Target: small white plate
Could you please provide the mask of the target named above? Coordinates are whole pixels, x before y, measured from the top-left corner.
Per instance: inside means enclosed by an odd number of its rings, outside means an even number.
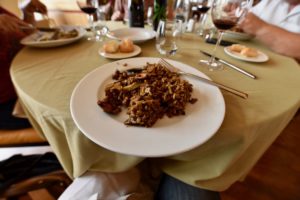
[[[267,55],[260,51],[258,51],[258,56],[256,57],[248,57],[241,55],[241,54],[230,50],[230,47],[225,47],[224,49],[225,53],[232,57],[233,57],[240,60],[251,62],[265,62],[269,60],[269,57]]]
[[[50,36],[54,33],[38,31],[26,37],[21,40],[21,44],[28,46],[35,47],[43,48],[54,47],[60,46],[72,43],[79,40],[80,39],[86,35],[86,31],[84,28],[76,26],[60,26],[63,30],[68,31],[74,29],[78,31],[78,35],[75,37],[64,39],[51,40],[43,41],[39,41],[38,38]]]
[[[101,47],[98,52],[99,54],[100,55],[106,58],[113,59],[120,59],[133,57],[141,53],[141,48],[139,46],[135,45],[134,46],[134,51],[129,53],[124,53],[120,52],[114,53],[106,53]]]
[[[112,39],[121,40],[125,38],[132,40],[135,43],[140,43],[151,39],[155,37],[156,36],[156,32],[152,30],[143,28],[121,28],[123,29],[118,29],[111,31],[106,36]]]
[[[223,39],[230,39],[241,40],[245,40],[243,41],[249,40],[254,38],[254,36],[244,33],[240,32],[230,31],[225,31],[223,35]]]

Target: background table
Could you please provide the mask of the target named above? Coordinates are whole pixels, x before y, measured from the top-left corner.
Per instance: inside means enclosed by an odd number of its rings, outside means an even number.
[[[222,71],[211,72],[197,64],[200,58],[208,58],[199,53],[200,49],[210,52],[214,47],[203,42],[198,36],[187,34],[181,39],[179,52],[172,59],[180,61],[195,67],[217,81],[248,93],[249,97],[246,101],[223,91],[226,105],[226,113],[224,121],[221,127],[214,137],[204,144],[188,152],[166,158],[155,159],[156,163],[166,172],[173,176],[178,178],[187,183],[208,189],[220,191],[226,189],[234,182],[243,178],[288,123],[300,106],[300,69],[298,64],[292,59],[274,53],[254,41],[249,42],[244,44],[258,48],[267,54],[271,59],[265,63],[248,63],[236,60],[225,55],[222,49],[218,48],[218,56],[227,60],[259,76],[257,80],[253,80],[227,67]],[[78,81],[84,77],[90,71],[102,65],[112,61],[98,56],[98,50],[102,44],[83,40],[64,47],[46,49],[24,48],[15,58],[11,67],[11,73],[13,81],[23,106],[32,124],[49,142],[68,175],[72,177],[78,177],[88,170],[111,172],[123,171],[136,165],[145,158],[136,157],[112,152],[97,145],[88,139],[81,133],[72,120],[69,106],[71,94]],[[143,51],[139,56],[160,57],[155,49],[154,40],[139,44]],[[109,23],[110,28],[122,27],[122,23]]]

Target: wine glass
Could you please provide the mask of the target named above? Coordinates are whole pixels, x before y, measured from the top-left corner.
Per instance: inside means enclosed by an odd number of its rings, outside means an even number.
[[[167,20],[160,20],[157,28],[156,35],[156,48],[160,54],[168,56],[173,55],[175,55],[178,49],[176,42],[180,36],[181,35],[182,25],[182,20],[171,20],[173,21]]]
[[[153,8],[151,5],[149,8],[148,6],[147,15],[147,22],[150,27],[153,27]]]
[[[233,28],[246,13],[253,3],[253,0],[234,0],[236,1],[228,0],[213,0],[211,14],[212,19],[213,23],[218,30],[218,37],[217,42],[213,51],[211,58],[208,60],[200,60],[200,65],[201,63],[207,66],[209,66],[208,67],[210,71],[223,69],[223,68],[222,64],[216,61],[215,57],[216,51],[222,39],[222,36],[225,30],[227,30]]]
[[[190,2],[189,0],[175,0],[174,3],[173,7],[174,9],[175,20],[181,20],[182,22],[182,30],[180,31],[184,32],[186,27],[189,16]]]
[[[107,20],[106,11],[106,4],[100,4],[96,13],[96,21],[94,18],[94,30],[95,40],[99,42],[100,42],[104,41],[104,37],[107,35],[108,31],[109,31],[107,26],[106,25],[106,18]]]
[[[94,23],[94,14],[96,14],[98,7],[98,0],[76,0],[77,4],[81,10],[82,11],[87,14],[88,14],[88,18],[89,28],[91,29],[92,35],[93,36],[88,37],[87,40],[95,40],[95,35],[94,37],[95,32]]]
[[[205,35],[204,34],[205,25],[207,17],[207,13],[211,7],[212,0],[198,0],[198,2],[195,9],[197,13],[199,16],[199,29],[197,30],[197,34],[201,36]]]

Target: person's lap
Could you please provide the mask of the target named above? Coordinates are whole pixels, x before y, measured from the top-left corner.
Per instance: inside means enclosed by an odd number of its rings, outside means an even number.
[[[157,193],[156,192],[155,200],[171,200],[169,199],[176,200],[220,200],[220,196],[218,192],[211,191],[195,187],[192,186],[182,182],[181,181],[170,176],[166,174],[163,174],[162,178],[161,178]]]
[[[14,130],[27,128],[31,127],[31,125],[27,119],[15,117],[12,114],[13,109],[16,102],[16,99],[0,104],[0,129],[3,130]]]

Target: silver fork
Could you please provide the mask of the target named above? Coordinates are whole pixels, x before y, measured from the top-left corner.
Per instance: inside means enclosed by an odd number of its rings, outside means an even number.
[[[179,69],[172,65],[168,62],[162,58],[161,58],[158,63],[174,72],[178,73],[177,74],[190,76],[195,78],[199,80],[208,84],[213,85],[219,87],[219,88],[231,93],[240,97],[246,99],[248,98],[248,94],[246,93],[235,89],[224,85],[215,81],[210,80],[199,76],[191,73],[185,72]]]

